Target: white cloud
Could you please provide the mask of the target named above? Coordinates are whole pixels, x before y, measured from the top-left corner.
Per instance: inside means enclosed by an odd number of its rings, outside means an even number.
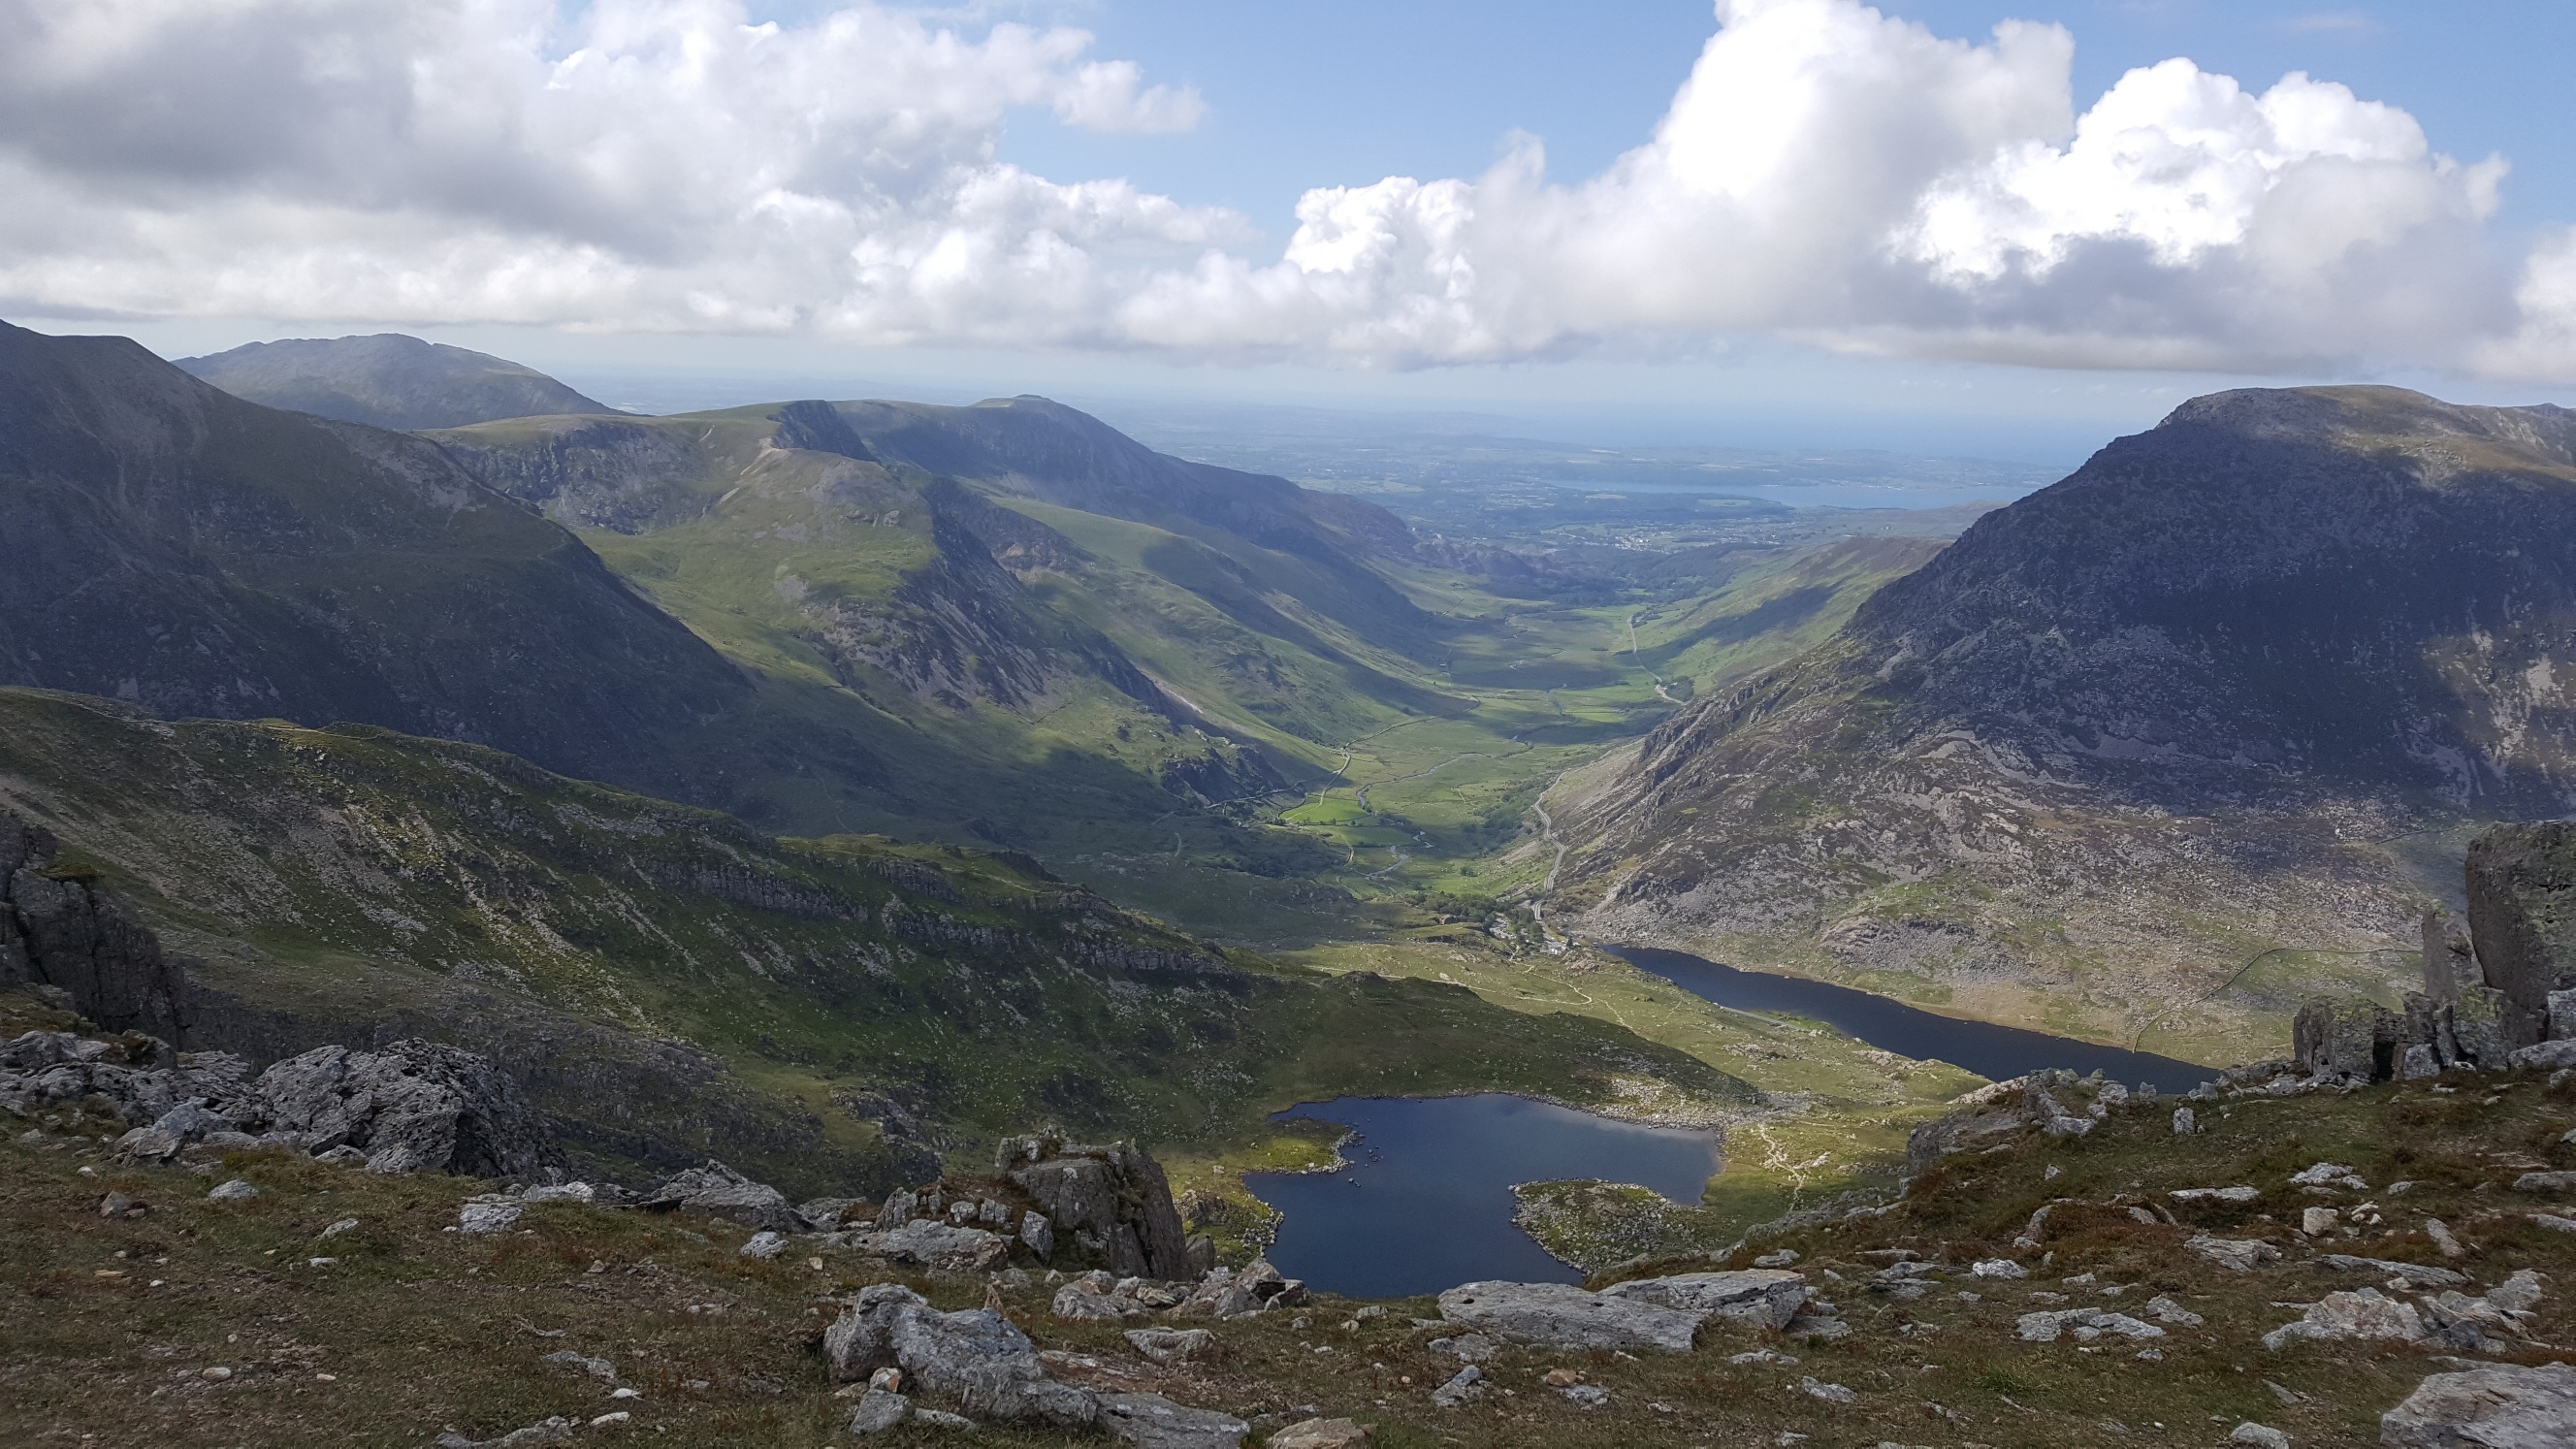
[[[2069,82],[2074,39],[2060,26],[2007,22],[1981,43],[1947,39],[1849,0],[1722,0],[1717,31],[1652,136],[1596,177],[1562,185],[1526,136],[1485,176],[1316,188],[1300,200],[1296,233],[1266,261],[1241,218],[1104,181],[1053,182],[995,160],[1000,125],[1017,108],[1100,131],[1185,130],[1203,111],[1196,93],[1151,86],[1131,62],[1094,58],[1081,31],[934,21],[927,13],[862,2],[799,26],[749,25],[738,0],[602,0],[567,16],[545,0],[0,0],[0,309],[400,322],[527,322],[612,328],[808,330],[857,339],[1147,349],[1197,357],[1333,359],[1391,367],[1568,355],[1688,353],[1735,329],[1772,329],[1845,347],[2076,366],[2312,367],[2360,361],[2576,378],[2576,240],[2557,238],[2519,262],[2487,234],[2505,167],[2441,156],[2407,113],[2296,73],[2258,94],[2180,59],[2132,72],[2079,115]]]

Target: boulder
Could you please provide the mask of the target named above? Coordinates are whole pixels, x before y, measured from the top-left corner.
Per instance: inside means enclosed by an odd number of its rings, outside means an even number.
[[[1436,1407],[1453,1408],[1482,1396],[1485,1387],[1483,1371],[1474,1364],[1468,1364],[1434,1390],[1431,1398]]]
[[[2507,1059],[2508,1065],[2518,1068],[2553,1070],[2576,1066],[2576,1038],[2548,1041],[2513,1051]]]
[[[1021,1242],[1042,1262],[1052,1260],[1054,1248],[1054,1238],[1051,1221],[1043,1212],[1031,1211],[1023,1215],[1018,1235]]]
[[[2062,1335],[2071,1332],[2080,1339],[2089,1339],[2107,1333],[2134,1340],[2145,1340],[2165,1337],[2164,1329],[2125,1315],[2087,1308],[2036,1312],[2020,1315],[2017,1321],[2017,1338],[2029,1342],[2055,1342]]]
[[[2294,1061],[2308,1075],[2367,1083],[2393,1077],[2404,1019],[2366,998],[2318,998],[2302,1004],[2293,1022]]]
[[[2429,1376],[2405,1400],[2382,1416],[2380,1443],[2400,1449],[2554,1449],[2576,1443],[2576,1365],[2552,1364],[2533,1367],[2503,1365]]]
[[[563,1163],[536,1114],[522,1100],[514,1083],[480,1054],[420,1039],[404,1039],[371,1053],[334,1046],[317,1048],[271,1066],[255,1084],[270,1129],[297,1134],[315,1148],[348,1145],[369,1152],[371,1168],[378,1157],[405,1157],[408,1168],[486,1177],[535,1176]]]
[[[2187,1239],[2183,1247],[2218,1265],[2236,1271],[2249,1271],[2263,1263],[2278,1261],[2281,1257],[2280,1251],[2269,1243],[2257,1240],[2231,1240],[2204,1234]]]
[[[1772,1330],[1784,1329],[1810,1296],[1802,1275],[1790,1271],[1761,1269],[1740,1271],[1698,1273],[1623,1282],[1604,1290],[1604,1296],[1634,1300]]]
[[[1086,1147],[1047,1135],[1005,1139],[997,1156],[997,1172],[1029,1195],[1047,1218],[1059,1246],[1066,1237],[1117,1275],[1180,1281],[1191,1277],[1187,1240],[1164,1173],[1149,1153],[1129,1143]]]
[[[2266,1348],[2278,1349],[2300,1340],[2393,1340],[2411,1342],[2428,1337],[2424,1322],[2413,1304],[2385,1297],[2375,1289],[2367,1288],[2354,1292],[2334,1292],[2307,1308],[2302,1318],[2263,1335]]]
[[[846,1381],[864,1380],[880,1368],[900,1367],[910,1388],[957,1398],[969,1414],[1011,1422],[1040,1422],[1063,1427],[1087,1427],[1100,1419],[1099,1399],[1089,1391],[1051,1381],[1031,1341],[1001,1314],[989,1308],[940,1313],[917,1294],[899,1285],[881,1284],[865,1288],[825,1333],[824,1353],[833,1378]]]
[[[71,1009],[111,1033],[140,1032],[170,1047],[182,1044],[193,1014],[186,979],[189,961],[164,953],[157,934],[140,924],[87,875],[57,868],[58,845],[52,833],[0,810],[0,985],[27,983],[59,990],[69,996]]]
[[[1098,1396],[1099,1411],[1098,1424],[1114,1439],[1140,1449],[1237,1449],[1252,1427],[1245,1421],[1217,1412],[1183,1406],[1154,1393],[1111,1393]]]
[[[1123,1336],[1137,1352],[1149,1360],[1159,1364],[1200,1358],[1213,1351],[1217,1343],[1215,1335],[1204,1329],[1143,1328],[1127,1330]]]
[[[894,1229],[860,1236],[856,1245],[893,1260],[950,1272],[976,1272],[998,1267],[1007,1259],[1010,1239],[994,1232],[928,1219],[917,1219]]]
[[[779,1189],[751,1180],[712,1158],[702,1167],[685,1170],[671,1178],[636,1205],[649,1213],[685,1210],[720,1217],[754,1229],[786,1233],[802,1231],[806,1226]]]
[[[1461,1285],[1438,1296],[1441,1318],[1501,1337],[1553,1347],[1587,1349],[1652,1348],[1670,1352],[1688,1352],[1705,1311],[1670,1308],[1639,1297],[1597,1294],[1566,1284],[1487,1281]]]
[[[912,1404],[907,1396],[881,1389],[870,1388],[855,1408],[847,1425],[848,1432],[859,1435],[872,1435],[884,1432],[905,1421],[912,1414]]]

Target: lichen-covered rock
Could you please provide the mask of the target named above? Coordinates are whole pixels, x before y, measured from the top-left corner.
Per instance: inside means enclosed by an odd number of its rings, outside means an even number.
[[[1605,1296],[1635,1300],[1773,1330],[1784,1328],[1798,1313],[1810,1296],[1803,1275],[1792,1271],[1758,1270],[1698,1273],[1629,1281],[1604,1289]]]
[[[2382,1416],[2380,1442],[2395,1449],[2558,1449],[2576,1442],[2576,1366],[2555,1363],[2534,1367],[2506,1365],[2429,1376],[2405,1400]]]
[[[1033,1199],[1050,1224],[1055,1247],[1060,1250],[1068,1239],[1117,1275],[1180,1281],[1191,1276],[1186,1236],[1164,1172],[1149,1153],[1128,1143],[1086,1147],[1046,1135],[1006,1139],[998,1155],[997,1170]]]
[[[514,1083],[486,1058],[458,1047],[407,1038],[370,1053],[334,1046],[321,1047],[273,1065],[256,1082],[270,1128],[296,1134],[318,1149],[347,1144],[377,1156],[397,1153],[408,1160],[408,1168],[490,1177],[536,1174],[563,1161],[535,1113],[524,1104]]]
[[[1115,1393],[1099,1395],[1099,1424],[1112,1438],[1138,1449],[1237,1449],[1251,1428],[1247,1422],[1216,1412],[1183,1406],[1157,1394]]]
[[[1652,1348],[1670,1352],[1688,1352],[1706,1311],[1671,1308],[1637,1297],[1615,1297],[1564,1284],[1484,1281],[1453,1287],[1438,1298],[1442,1318],[1508,1339],[1562,1348],[1601,1349]]]
[[[862,1235],[856,1241],[861,1247],[894,1260],[950,1272],[980,1271],[999,1266],[1008,1256],[1010,1239],[998,1233],[920,1218],[889,1231]]]
[[[865,1380],[879,1368],[900,1367],[909,1390],[955,1397],[970,1415],[1007,1421],[1043,1422],[1065,1427],[1086,1427],[1100,1418],[1099,1398],[1086,1390],[1052,1381],[1029,1339],[999,1313],[984,1308],[943,1314],[901,1285],[883,1284],[866,1288],[825,1332],[824,1354],[833,1378],[845,1381]]]
[[[2425,1325],[2415,1306],[2409,1303],[2385,1297],[2375,1289],[2366,1288],[2355,1292],[2334,1292],[2307,1308],[2302,1318],[2263,1335],[2265,1347],[2277,1349],[2298,1340],[2336,1340],[2383,1339],[2413,1342],[2427,1337]]]

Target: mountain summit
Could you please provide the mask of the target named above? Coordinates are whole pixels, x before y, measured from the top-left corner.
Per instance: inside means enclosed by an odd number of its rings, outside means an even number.
[[[1864,978],[1878,990],[2124,1035],[2202,999],[2274,947],[2354,971],[2413,935],[2415,911],[2442,894],[2405,865],[2403,842],[2472,818],[2566,813],[2576,789],[2576,414],[2558,408],[2465,408],[2394,388],[2230,391],[2189,401],[2149,432],[2115,441],[2065,480],[1984,518],[1922,569],[1880,590],[1835,640],[1731,693],[1702,700],[1567,791],[1580,834],[1565,908],[1589,908],[1596,928]]]
[[[613,414],[617,411],[532,368],[497,357],[397,333],[327,339],[296,339],[250,344],[212,355],[180,359],[175,365],[235,396],[268,406],[398,430],[455,427],[502,419],[542,415]]]

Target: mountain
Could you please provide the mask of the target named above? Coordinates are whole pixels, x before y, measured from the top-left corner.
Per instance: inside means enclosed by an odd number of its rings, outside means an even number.
[[[2150,432],[2116,441],[2062,482],[1984,517],[1930,563],[1876,593],[1833,640],[1734,689],[1704,698],[1561,792],[1576,844],[1559,907],[1605,935],[1662,940],[1844,978],[1959,1009],[2125,1040],[2153,1026],[2176,1051],[2263,1031],[2305,985],[2334,979],[2391,991],[2421,908],[2444,895],[2410,860],[2467,819],[2562,814],[2576,806],[2576,698],[2566,690],[2576,623],[2576,415],[2559,408],[2464,408],[2393,388],[2233,391],[2189,401]]]
[[[1520,1090],[1611,1102],[1620,1077],[1646,1073],[1703,1103],[1743,1105],[1751,1089],[1694,1059],[1585,1016],[1519,1014],[1442,983],[1319,976],[1212,948],[1045,873],[1032,860],[872,838],[776,839],[718,814],[553,775],[498,751],[349,724],[315,731],[275,721],[156,720],[109,700],[0,687],[0,829],[13,813],[61,838],[53,875],[101,890],[189,958],[183,1045],[273,1061],[315,1046],[429,1037],[489,1054],[590,1170],[629,1180],[715,1156],[802,1194],[882,1192],[944,1151],[981,1164],[998,1137],[1051,1123],[1088,1135],[1216,1146],[1263,1138],[1266,1112],[1295,1101],[1396,1093]]]
[[[396,430],[450,427],[513,417],[567,414],[615,414],[612,409],[533,369],[494,356],[397,334],[296,340],[249,344],[220,353],[177,360],[176,366],[240,398],[267,406]]]
[[[416,437],[242,402],[118,337],[51,337],[0,324],[0,557],[0,682],[122,698],[165,716],[278,717],[316,725],[348,720],[491,745],[572,773],[633,781],[669,774],[657,741],[743,704],[753,691],[738,668],[616,579],[572,534],[484,486],[438,446]]]

